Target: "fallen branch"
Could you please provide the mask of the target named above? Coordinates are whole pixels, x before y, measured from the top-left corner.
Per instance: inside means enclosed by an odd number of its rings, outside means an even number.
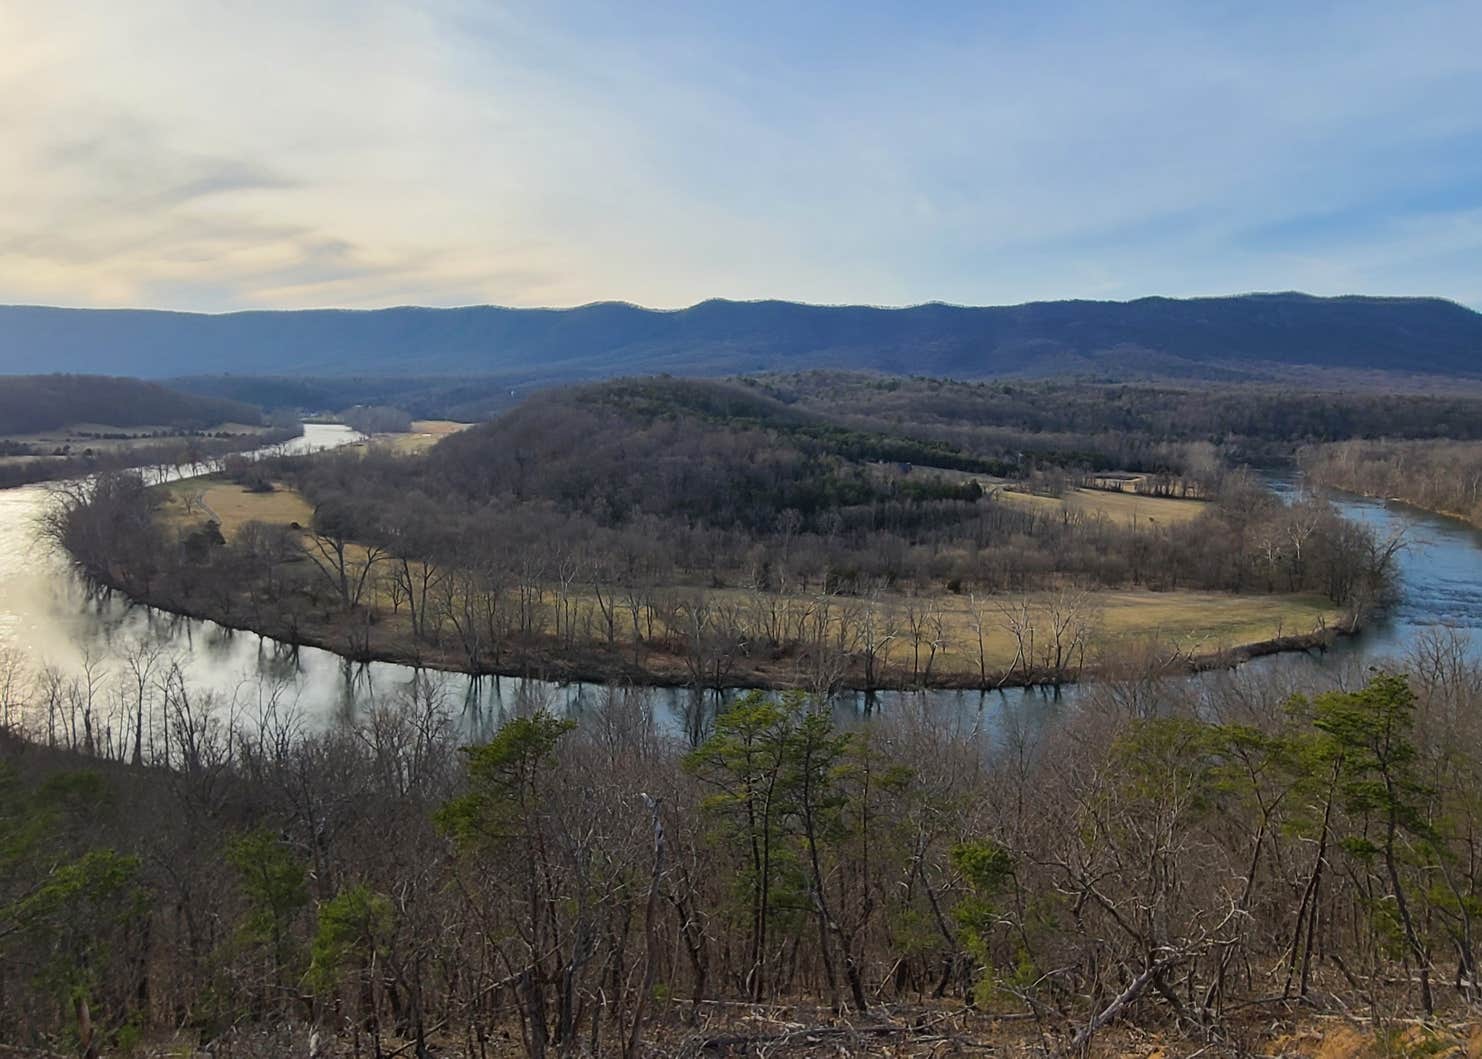
[[[1180,954],[1163,958],[1149,966],[1100,1012],[1075,1034],[1067,1051],[1071,1053],[1080,1053],[1087,1047],[1095,1033],[1112,1021],[1131,1003],[1138,998],[1157,977],[1184,959],[1184,955]]]
[[[806,1044],[817,1043],[825,1040],[846,1039],[859,1036],[873,1036],[910,1035],[911,1027],[891,1024],[873,1024],[862,1026],[845,1025],[804,1027],[776,1033],[711,1035],[691,1042],[680,1054],[685,1056],[724,1055],[738,1048],[750,1051],[761,1046]]]

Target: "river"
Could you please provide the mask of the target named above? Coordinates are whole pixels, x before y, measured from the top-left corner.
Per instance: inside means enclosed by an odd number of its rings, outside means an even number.
[[[249,717],[270,697],[280,709],[294,708],[310,725],[352,718],[375,698],[398,694],[419,681],[451,705],[471,736],[485,733],[512,709],[533,703],[578,714],[608,692],[600,686],[417,671],[388,663],[357,664],[317,648],[296,648],[259,636],[129,603],[116,593],[94,593],[38,533],[38,521],[50,500],[46,484],[0,491],[0,649],[21,656],[32,672],[49,665],[71,675],[88,673],[104,683],[124,673],[129,654],[143,644],[178,664],[197,696],[210,692],[220,709]],[[1456,630],[1474,654],[1482,653],[1482,533],[1463,523],[1396,504],[1344,494],[1331,497],[1345,516],[1370,525],[1383,537],[1402,531],[1406,543],[1398,555],[1399,593],[1395,606],[1363,632],[1325,652],[1268,656],[1243,665],[1240,672],[1300,680],[1329,678],[1406,652],[1426,630]],[[1077,695],[1078,690],[1008,689],[990,693],[955,691],[878,693],[869,709],[923,709],[949,723],[971,726],[989,736],[1014,719],[1039,723]],[[654,688],[647,698],[661,727],[685,731],[698,707],[688,690]],[[302,437],[286,444],[289,451],[325,450],[357,440],[360,436],[343,426],[308,424]],[[867,709],[860,696],[846,696],[835,708],[850,715]],[[1297,485],[1289,477],[1269,478],[1277,492],[1292,493]],[[1188,679],[1209,684],[1230,679],[1227,674],[1211,673]]]

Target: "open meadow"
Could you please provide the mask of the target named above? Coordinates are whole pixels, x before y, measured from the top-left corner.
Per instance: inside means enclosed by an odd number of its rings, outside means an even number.
[[[1104,489],[1074,488],[1057,497],[1028,492],[1004,486],[995,486],[994,496],[1003,502],[1041,511],[1072,511],[1090,515],[1102,515],[1120,524],[1133,525],[1140,523],[1182,523],[1198,517],[1208,506],[1205,501],[1159,497]]]

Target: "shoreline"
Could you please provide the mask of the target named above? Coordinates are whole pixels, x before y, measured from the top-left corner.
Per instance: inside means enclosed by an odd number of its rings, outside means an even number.
[[[233,632],[247,632],[296,649],[309,648],[326,652],[353,664],[384,663],[475,678],[492,677],[537,680],[552,683],[717,690],[716,683],[699,684],[683,670],[683,664],[657,669],[632,662],[629,650],[614,652],[604,644],[589,644],[552,655],[535,649],[529,643],[512,646],[505,658],[470,669],[459,650],[405,650],[393,645],[373,644],[363,651],[346,649],[334,641],[333,632],[347,633],[346,625],[322,634],[214,614],[201,607],[140,595],[118,581],[102,579],[79,568],[79,575],[110,592],[116,592],[132,606],[139,606],[191,620],[206,621]],[[923,691],[993,691],[1009,689],[1061,687],[1117,678],[1125,669],[1115,664],[1087,664],[1057,675],[1051,670],[993,671],[986,682],[974,674],[936,675],[927,683],[894,678],[890,671],[871,688],[846,678],[833,685],[832,690],[867,695],[884,692]],[[1307,633],[1286,635],[1168,659],[1159,667],[1158,676],[1188,675],[1234,668],[1255,659],[1276,654],[1322,652],[1341,639],[1358,635],[1365,627],[1362,621],[1319,628]],[[722,689],[771,691],[808,690],[808,682],[761,665],[738,665],[718,687]]]
[[[1374,493],[1341,485],[1319,482],[1316,487],[1324,491],[1347,494],[1351,496],[1387,504],[1394,504],[1428,516],[1447,519],[1456,522],[1473,530],[1482,531],[1482,522],[1458,512],[1430,507],[1405,497]]]
[[[104,453],[93,457],[69,456],[40,456],[29,462],[0,463],[0,491],[25,488],[31,486],[84,480],[100,474],[147,470],[162,465],[155,459],[128,457],[122,460],[114,459],[114,453]],[[193,439],[213,441],[242,440],[252,443],[221,448],[217,451],[203,453],[201,462],[194,465],[180,463],[170,464],[175,469],[205,466],[234,457],[271,450],[303,436],[302,429],[289,433],[289,428],[269,428],[257,435],[237,435],[230,439],[198,435],[174,435],[147,439],[148,444],[167,444]],[[9,473],[10,468],[41,467],[46,472],[38,475]],[[116,453],[128,454],[129,450],[122,449]]]

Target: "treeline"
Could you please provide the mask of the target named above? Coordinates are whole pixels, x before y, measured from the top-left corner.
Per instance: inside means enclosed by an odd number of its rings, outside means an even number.
[[[1427,510],[1448,514],[1482,525],[1482,443],[1470,441],[1352,441],[1305,448],[1300,455],[1300,466],[1314,485],[1387,498],[1397,498]]]
[[[242,401],[268,409],[286,409],[304,413],[320,413],[357,404],[395,406],[420,419],[449,419],[464,422],[482,421],[518,403],[527,393],[528,378],[518,374],[496,376],[474,373],[434,375],[410,375],[400,370],[396,374],[367,376],[243,375],[237,374],[188,376],[169,380],[169,386],[185,392]]]
[[[757,416],[756,401],[767,398],[793,410],[793,420],[843,420],[868,432],[907,433],[965,447],[983,446],[976,456],[1010,460],[1019,451],[1043,451],[1045,461],[1152,472],[1184,473],[1188,446],[1198,454],[1218,450],[1231,465],[1289,463],[1298,445],[1356,438],[1482,438],[1482,394],[1458,393],[1395,394],[1388,389],[1352,387],[1340,391],[1285,384],[1098,382],[1064,379],[1023,379],[964,382],[947,379],[824,370],[742,377],[739,381],[751,391],[750,407],[719,407],[726,417]],[[396,376],[331,378],[205,376],[174,380],[170,384],[189,392],[247,401],[263,407],[321,411],[358,404],[403,407],[416,418],[482,421],[503,413],[540,389],[508,376]]]
[[[99,424],[114,427],[170,427],[197,430],[228,422],[259,426],[263,422],[261,410],[256,406],[232,400],[181,393],[158,384],[130,378],[104,376],[59,374],[7,376],[0,380],[0,434],[31,434],[77,424]]]
[[[842,371],[760,376],[742,383],[797,410],[806,410],[864,428],[902,429],[983,455],[1011,456],[1017,452],[1040,463],[1204,477],[1217,454],[1229,466],[1289,463],[1299,445],[1331,441],[1376,438],[1482,439],[1482,396],[1363,391],[1339,392],[1250,385],[1097,384],[1059,380],[961,382],[937,378],[876,376]]]
[[[755,517],[761,533],[639,512],[614,520],[602,494],[602,465],[578,464],[600,476],[568,503],[495,489],[478,505],[434,492],[430,475],[411,483],[407,472],[427,464],[372,452],[279,463],[274,472],[298,471],[318,505],[303,528],[247,523],[227,541],[213,523],[166,526],[156,515],[160,496],[129,475],[112,476],[62,492],[50,530],[90,577],[148,602],[299,643],[315,643],[356,659],[385,658],[480,672],[630,680],[715,688],[744,685],[805,687],[823,696],[839,689],[954,684],[985,687],[1070,680],[1098,662],[1096,588],[1117,587],[1323,594],[1354,624],[1386,598],[1395,547],[1316,500],[1288,506],[1253,481],[1208,505],[1194,521],[1130,525],[1066,510],[1037,510],[980,498],[898,498],[857,508],[786,509]],[[757,504],[801,495],[780,487],[755,490]],[[699,466],[694,471],[695,489],[727,489]],[[1012,658],[996,659],[988,643],[1014,644]]]
[[[1482,677],[1458,643],[1437,638],[1366,684],[1295,692],[1248,677],[1195,688],[1130,669],[1052,725],[1003,724],[999,738],[909,707],[862,725],[840,720],[801,696],[736,698],[692,744],[665,733],[644,695],[615,688],[572,719],[527,702],[463,752],[459,717],[422,681],[327,729],[314,729],[269,687],[230,703],[204,696],[148,644],[127,653],[115,672],[7,674],[0,783],[0,1037],[17,1047],[98,1055],[159,1041],[191,1054],[414,1056],[761,1054],[817,1042],[850,1054],[940,1054],[993,1042],[1074,1054],[1129,1027],[1158,1036],[1172,1053],[1244,1054],[1316,1014],[1364,1013],[1381,1036],[1419,1016],[1470,1011],[1479,998],[1476,919],[1482,872],[1477,788],[1482,784]]]
[[[409,413],[399,408],[381,405],[357,405],[340,413],[339,417],[344,424],[361,433],[369,435],[384,433],[405,433],[411,430],[413,420]]]
[[[938,468],[948,460],[1009,463],[1026,480],[1072,485],[1077,479],[1026,448],[987,449],[914,438],[915,422],[871,421],[869,430],[845,428],[743,385],[662,379],[629,381],[541,394],[496,421],[445,439],[421,460],[351,456],[284,461],[279,468],[347,537],[416,560],[479,552],[481,536],[493,551],[582,556],[580,564],[624,571],[617,578],[776,589],[785,584],[859,594],[873,587],[998,591],[1060,585],[1321,592],[1341,605],[1382,590],[1378,545],[1364,532],[1317,508],[1288,509],[1247,476],[1229,472],[1210,451],[1191,455],[1202,495],[1222,495],[1192,524],[1127,525],[1069,510],[1036,510],[985,498],[981,478]],[[868,440],[879,458],[897,443],[930,463],[900,467],[855,458]],[[1171,476],[1151,478],[1155,490],[1173,491]]]
[[[301,435],[302,426],[291,425],[226,436],[184,435],[166,440],[142,442],[110,448],[86,448],[82,451],[60,456],[43,456],[10,462],[0,462],[0,489],[42,482],[62,480],[131,468],[165,468],[205,465],[234,454],[279,444]]]

